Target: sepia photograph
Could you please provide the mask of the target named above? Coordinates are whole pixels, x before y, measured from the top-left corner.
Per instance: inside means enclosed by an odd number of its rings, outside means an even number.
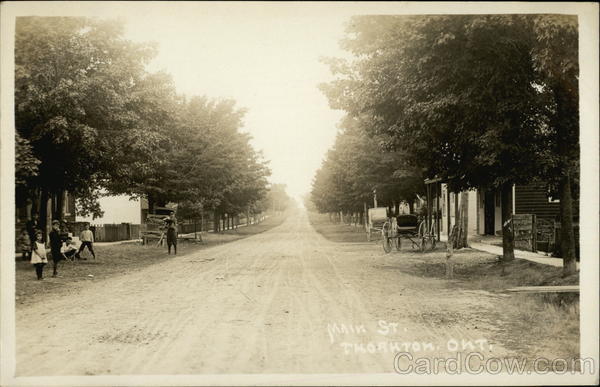
[[[597,385],[599,381],[599,174],[598,3],[442,2],[6,1],[1,3],[1,69],[0,386],[288,385]]]

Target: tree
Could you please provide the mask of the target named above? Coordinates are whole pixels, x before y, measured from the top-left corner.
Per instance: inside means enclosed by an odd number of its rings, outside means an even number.
[[[279,212],[285,211],[291,204],[292,200],[287,193],[285,184],[271,184],[265,197],[266,199],[265,208],[268,209]]]
[[[185,134],[178,131],[177,120],[182,114],[183,99],[177,95],[170,76],[163,73],[146,74],[138,80],[131,92],[131,97],[128,103],[128,109],[136,119],[130,130],[123,134],[121,145],[113,150],[113,157],[120,161],[111,173],[111,177],[102,183],[111,194],[124,194],[134,197],[145,197],[149,199],[151,210],[157,202],[163,206],[173,198],[175,188],[171,183],[168,175],[177,169],[177,165],[171,165],[176,151],[185,143]]]
[[[347,117],[342,123],[342,129],[321,168],[317,173],[313,185],[312,198],[320,212],[362,212],[364,203],[371,202],[373,195],[373,190],[377,190],[377,196],[380,203],[391,206],[395,204],[397,210],[401,200],[411,203],[416,199],[416,195],[424,192],[423,178],[419,170],[408,163],[403,151],[384,152],[381,146],[383,140],[379,137],[369,135],[360,120]]]
[[[18,132],[15,135],[15,182],[17,205],[18,206],[25,204],[27,198],[31,195],[30,188],[30,180],[38,175],[38,168],[40,161],[33,155],[33,151],[29,141],[20,136]]]
[[[570,275],[576,272],[575,241],[573,229],[573,196],[578,196],[579,156],[579,101],[578,82],[579,78],[577,17],[565,15],[545,15],[534,18],[534,27],[535,39],[533,43],[533,60],[538,76],[537,82],[541,91],[546,96],[545,112],[546,124],[541,138],[546,146],[544,156],[545,163],[542,178],[553,192],[557,192],[560,199],[561,253],[564,261],[562,274]]]
[[[34,197],[41,196],[41,214],[47,213],[45,206],[50,196],[59,197],[66,191],[76,196],[79,214],[99,216],[102,212],[98,202],[101,193],[147,197],[150,209],[168,202],[181,202],[191,217],[204,209],[236,214],[264,197],[269,173],[266,163],[250,145],[250,136],[240,132],[245,110],[236,108],[233,100],[216,101],[203,97],[186,98],[177,94],[170,76],[164,73],[147,73],[145,66],[155,53],[154,45],[133,43],[123,38],[123,25],[118,22],[93,20],[86,18],[49,18],[28,17],[17,20],[15,87],[17,142],[17,181],[28,189],[21,192]]]
[[[531,57],[533,18],[510,15],[473,15],[469,16],[373,16],[354,17],[348,28],[349,37],[344,44],[357,58],[352,62],[331,61],[332,70],[340,77],[324,88],[333,108],[342,108],[355,117],[366,116],[371,120],[371,132],[386,135],[391,148],[404,150],[415,164],[422,167],[429,177],[437,176],[447,181],[451,190],[456,192],[474,188],[501,191],[503,234],[503,260],[514,260],[514,242],[510,226],[512,185],[528,182],[539,173],[543,150],[539,135],[543,99],[536,85],[537,76]]]
[[[33,157],[40,160],[37,175],[29,180],[29,185],[41,198],[41,213],[45,214],[48,197],[60,197],[64,191],[72,193],[83,203],[91,204],[82,209],[97,209],[98,191],[124,161],[118,157],[118,149],[126,144],[138,117],[130,111],[131,93],[145,73],[144,66],[154,53],[153,46],[145,44],[135,44],[122,38],[123,27],[121,23],[100,21],[84,18],[54,17],[22,17],[17,19],[15,50],[15,115],[17,133],[31,143]],[[40,219],[45,222],[46,216],[42,215]]]

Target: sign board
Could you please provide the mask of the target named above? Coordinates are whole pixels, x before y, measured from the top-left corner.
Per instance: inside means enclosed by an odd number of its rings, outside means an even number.
[[[514,238],[515,241],[525,241],[529,242],[531,249],[534,250],[536,245],[536,220],[534,214],[512,214],[512,223]]]

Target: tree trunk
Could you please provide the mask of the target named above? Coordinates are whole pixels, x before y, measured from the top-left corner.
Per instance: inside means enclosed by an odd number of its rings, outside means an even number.
[[[66,192],[62,190],[56,194],[56,211],[55,218],[60,220],[63,221],[65,217],[64,212],[65,214],[65,206],[64,206],[66,198]]]
[[[461,235],[460,233],[461,239],[460,244],[462,248],[468,247],[467,239],[468,219],[468,192],[461,192],[461,212],[460,216],[461,224]]]
[[[394,202],[394,213],[395,215],[399,215],[400,203],[401,202]]]
[[[507,262],[515,260],[514,251],[514,238],[512,222],[512,184],[506,183],[501,188],[502,224],[502,232],[503,252],[502,261]]]
[[[559,186],[560,203],[561,245],[561,254],[563,258],[563,276],[567,276],[576,273],[576,264],[575,241],[573,226],[572,201],[571,189],[570,174],[566,173],[561,179]]]
[[[218,210],[214,210],[213,217],[213,232],[216,233],[220,232],[220,215],[218,212]]]
[[[37,215],[39,221],[40,209],[40,193],[39,189],[34,189],[33,192],[32,197],[32,201],[31,205],[30,214],[28,214],[28,219],[32,219],[35,215]]]
[[[39,227],[43,233],[43,240],[47,242],[50,229],[51,225],[50,212],[48,206],[50,199],[50,194],[46,189],[42,189],[40,197],[39,216]]]
[[[453,278],[453,272],[454,262],[452,261],[453,251],[453,247],[455,242],[455,238],[458,227],[455,225],[449,233],[448,238],[446,245],[446,260],[445,264],[446,272],[446,278],[451,279]]]
[[[571,163],[578,158],[578,154],[573,152],[574,148],[575,138],[577,138],[579,120],[571,119],[578,114],[578,99],[577,87],[573,88],[563,80],[552,85],[556,107],[555,125],[557,133],[556,139],[562,172],[559,183],[560,215],[561,233],[560,231],[561,250],[561,254],[563,258],[563,275],[566,276],[576,272],[575,238],[573,228],[572,200],[571,187],[571,172],[573,167]]]
[[[156,203],[152,195],[148,194],[147,196],[148,206],[148,212],[149,214],[153,214]]]

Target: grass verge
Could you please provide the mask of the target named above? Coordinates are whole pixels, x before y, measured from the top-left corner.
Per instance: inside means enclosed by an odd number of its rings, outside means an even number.
[[[16,285],[15,290],[16,307],[42,300],[49,292],[53,295],[62,294],[76,293],[90,281],[96,281],[131,272],[152,264],[164,261],[174,256],[168,255],[166,247],[157,247],[153,245],[142,246],[139,242],[124,242],[126,243],[104,245],[100,243],[94,245],[97,259],[93,260],[88,250],[81,255],[88,260],[63,261],[59,263],[58,271],[59,277],[52,279],[52,261],[44,267],[44,277],[43,281],[37,281],[34,268],[29,262],[17,261],[15,276]],[[178,255],[190,254],[196,251],[245,238],[268,230],[281,224],[285,218],[284,214],[266,218],[263,222],[234,230],[228,230],[220,234],[202,233],[203,243],[197,243],[181,240],[178,244]]]
[[[315,230],[329,240],[334,242],[361,243],[367,242],[365,230],[363,226],[355,226],[336,223],[332,223],[329,219],[328,215],[309,211],[308,213],[309,221]]]
[[[531,359],[541,356],[547,357],[551,354],[555,358],[574,359],[579,356],[579,294],[567,293],[548,293],[546,294],[500,294],[497,307],[488,317],[499,325],[497,333],[499,341],[521,355]],[[562,278],[562,268],[519,259],[507,264],[500,261],[497,256],[469,248],[455,251],[452,259],[454,263],[454,279],[446,281],[447,288],[462,291],[476,291],[497,293],[518,286],[559,285],[579,285],[579,274]],[[392,260],[394,264],[385,264],[385,270],[396,270],[418,277],[445,280],[445,244],[441,243],[435,250],[422,253],[410,248],[409,243],[404,243],[401,252],[395,251],[385,256]],[[358,233],[353,226],[331,223],[326,215],[309,213],[309,219],[314,228],[326,238],[334,242],[366,242],[363,228]],[[377,240],[373,244],[373,249],[383,252],[381,244]]]

